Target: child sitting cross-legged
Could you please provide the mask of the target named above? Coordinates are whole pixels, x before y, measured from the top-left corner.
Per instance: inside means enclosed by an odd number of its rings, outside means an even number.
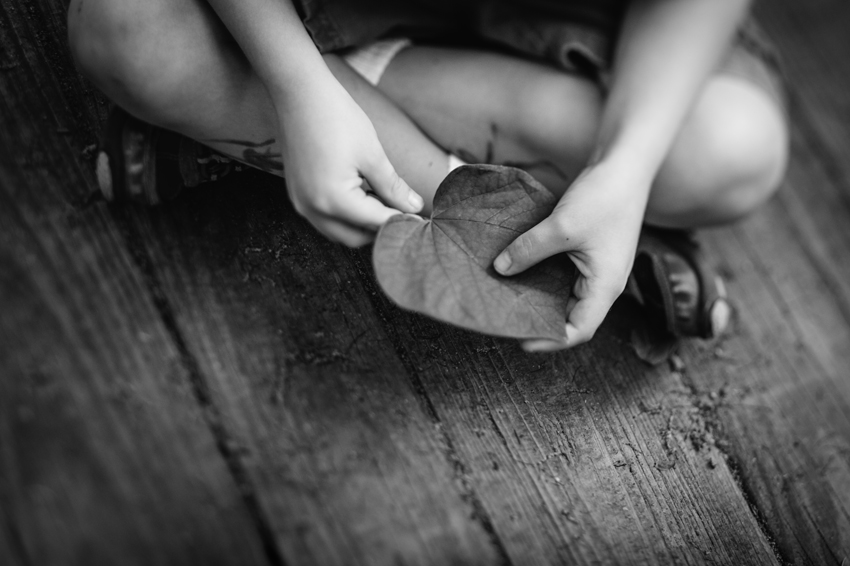
[[[465,163],[511,164],[527,170],[561,199],[551,216],[515,240],[495,259],[495,270],[509,277],[556,253],[566,252],[580,271],[566,315],[566,340],[526,342],[529,351],[570,347],[590,339],[630,279],[654,313],[676,335],[709,337],[722,331],[729,315],[721,284],[702,263],[684,231],[736,221],[769,198],[781,182],[787,161],[788,131],[774,53],[747,16],[748,0],[432,0],[424,3],[371,0],[72,0],[69,9],[70,44],[80,69],[118,105],[107,125],[100,175],[106,193],[154,202],[165,197],[164,171],[178,171],[189,185],[213,176],[212,169],[234,160],[283,176],[293,207],[327,237],[353,247],[365,244],[392,214],[429,212],[437,186],[452,168]]]

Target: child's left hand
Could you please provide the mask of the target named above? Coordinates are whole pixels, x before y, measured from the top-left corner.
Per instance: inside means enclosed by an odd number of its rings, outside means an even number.
[[[524,349],[531,351],[547,351],[571,347],[588,341],[599,327],[613,303],[624,289],[631,270],[648,197],[652,177],[644,172],[635,173],[634,169],[603,161],[586,169],[566,192],[548,218],[518,238],[499,255],[493,265],[502,275],[514,275],[557,253],[567,252],[579,271],[568,306],[565,341],[535,340],[524,343]]]

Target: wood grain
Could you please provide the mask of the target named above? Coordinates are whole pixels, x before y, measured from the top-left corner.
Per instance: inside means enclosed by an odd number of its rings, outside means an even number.
[[[4,546],[13,553],[8,563],[38,564],[269,563],[254,520],[197,402],[186,367],[138,271],[134,268],[121,235],[103,206],[81,207],[81,198],[93,189],[91,176],[67,134],[75,123],[37,44],[15,13],[21,7],[4,5],[0,13],[0,35],[5,65],[0,73],[0,247],[0,369],[0,498]]]
[[[816,0],[808,2],[785,1],[778,2],[764,2],[759,5],[758,17],[780,48],[785,73],[792,91],[799,124],[806,134],[805,141],[828,165],[830,175],[842,189],[845,206],[850,205],[850,167],[844,157],[850,144],[850,99],[846,94],[850,79],[847,69],[847,54],[850,49],[850,37],[846,32],[850,17],[850,4],[831,0]]]
[[[139,242],[202,373],[210,376],[211,390],[241,451],[250,455],[252,478],[288,561],[336,564],[343,556],[350,562],[379,563],[389,560],[388,550],[413,563],[467,562],[474,556],[486,564],[501,559],[518,564],[620,562],[667,563],[671,561],[775,563],[772,552],[678,374],[664,370],[646,371],[621,339],[609,338],[578,358],[571,354],[542,366],[509,343],[497,343],[401,312],[386,303],[373,284],[367,258],[347,254],[320,239],[291,210],[274,180],[250,174],[193,192],[158,212],[127,214],[133,241]],[[309,526],[310,537],[293,546],[293,523]],[[430,532],[427,551],[415,540]],[[399,514],[398,501],[415,519]],[[470,390],[481,393],[469,401]]]
[[[28,562],[16,525],[5,516],[5,514],[0,514],[0,546],[0,560],[4,565],[15,566],[26,566]]]
[[[623,319],[635,315],[624,308],[598,335],[592,344],[568,353],[544,356],[525,355],[516,344],[473,335],[413,315],[399,313],[382,299],[376,299],[377,309],[421,389],[452,441],[468,482],[478,494],[510,556],[516,564],[590,563],[775,563],[771,551],[703,421],[698,405],[677,372],[643,365],[630,350]]]
[[[3,508],[32,564],[89,564],[237,560],[247,563],[266,563],[255,526],[196,403],[183,365],[151,303],[131,298],[144,290],[140,283],[116,272],[127,259],[112,238],[92,237],[99,224],[90,216],[84,220],[91,228],[67,229],[67,210],[24,209],[20,193],[44,191],[47,184],[37,182],[20,185],[0,173],[0,227],[2,231],[0,289],[4,306],[0,334],[3,343],[0,422],[0,483]],[[11,186],[21,187],[13,200],[5,189]]]
[[[209,379],[211,399],[221,409],[224,422],[246,466],[287,564],[498,564],[499,544],[488,532],[487,518],[476,515],[474,496],[458,482],[441,433],[416,396],[389,340],[382,333],[358,280],[352,274],[343,249],[322,239],[292,211],[279,181],[253,172],[192,193],[162,210],[128,214],[127,225],[153,272],[198,368]]]
[[[53,0],[25,0],[0,6],[0,366],[0,560],[5,564],[102,563],[441,564],[842,564],[850,553],[850,233],[847,229],[849,123],[839,58],[846,56],[845,24],[850,14],[840,1],[776,2],[764,19],[785,50],[794,95],[794,161],[781,196],[744,225],[707,235],[709,259],[726,274],[738,311],[733,334],[721,342],[686,344],[676,367],[647,368],[627,346],[636,311],[622,302],[591,345],[552,356],[526,356],[513,342],[485,338],[398,311],[376,290],[366,252],[348,252],[319,238],[292,210],[278,181],[252,172],[197,189],[156,210],[109,208],[87,200],[94,187],[87,153],[105,113],[103,102],[74,71],[64,41],[64,2]]]
[[[711,256],[727,275],[738,312],[735,334],[716,347],[690,347],[687,381],[700,395],[725,394],[713,407],[712,428],[720,438],[747,496],[784,561],[796,564],[839,564],[850,559],[850,382],[847,378],[850,362],[850,232],[847,228],[849,182],[845,157],[850,139],[846,72],[842,71],[847,45],[846,25],[850,24],[850,12],[842,2],[773,2],[761,4],[759,15],[783,54],[791,98],[792,160],[786,183],[777,198],[751,219],[731,231],[719,231],[710,238]]]
[[[850,382],[846,379],[850,360],[848,321],[841,309],[841,300],[821,277],[784,202],[784,194],[764,210],[732,232],[718,233],[711,240],[711,253],[730,275],[729,289],[737,304],[736,332],[712,348],[693,346],[689,349],[688,381],[701,395],[724,394],[712,408],[717,413],[712,422],[749,497],[784,561],[797,564],[838,564],[849,554],[850,468]],[[797,190],[789,184],[785,191]]]
[[[813,2],[764,2],[758,16],[780,49],[791,98],[792,120],[796,129],[793,152],[797,165],[789,173],[789,189],[783,196],[783,203],[787,208],[806,250],[825,282],[840,300],[839,308],[850,320],[850,266],[847,261],[841,261],[850,245],[850,227],[847,222],[850,212],[850,163],[846,160],[850,141],[850,76],[847,65],[847,54],[850,49],[850,37],[846,32],[850,23],[850,7],[847,3],[820,0]]]

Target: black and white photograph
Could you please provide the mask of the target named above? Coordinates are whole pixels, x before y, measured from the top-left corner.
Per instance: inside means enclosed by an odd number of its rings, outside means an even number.
[[[850,566],[850,1],[823,0],[0,0],[0,566],[494,566],[699,565]]]

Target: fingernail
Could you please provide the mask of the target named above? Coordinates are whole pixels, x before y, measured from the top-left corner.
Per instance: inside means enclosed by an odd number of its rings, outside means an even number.
[[[509,253],[505,252],[498,256],[494,262],[494,267],[499,273],[503,274],[507,274],[507,272],[510,268],[512,264],[512,259]]]
[[[574,342],[573,338],[576,332],[577,332],[577,328],[573,325],[568,322],[565,326],[565,336],[564,340],[568,348],[574,347]]]
[[[411,190],[408,194],[408,199],[410,206],[417,210],[421,209],[424,205],[424,202],[421,196],[420,196],[415,192]]]
[[[548,340],[541,340],[524,344],[523,349],[529,353],[547,353],[556,351],[564,348],[567,344]]]

